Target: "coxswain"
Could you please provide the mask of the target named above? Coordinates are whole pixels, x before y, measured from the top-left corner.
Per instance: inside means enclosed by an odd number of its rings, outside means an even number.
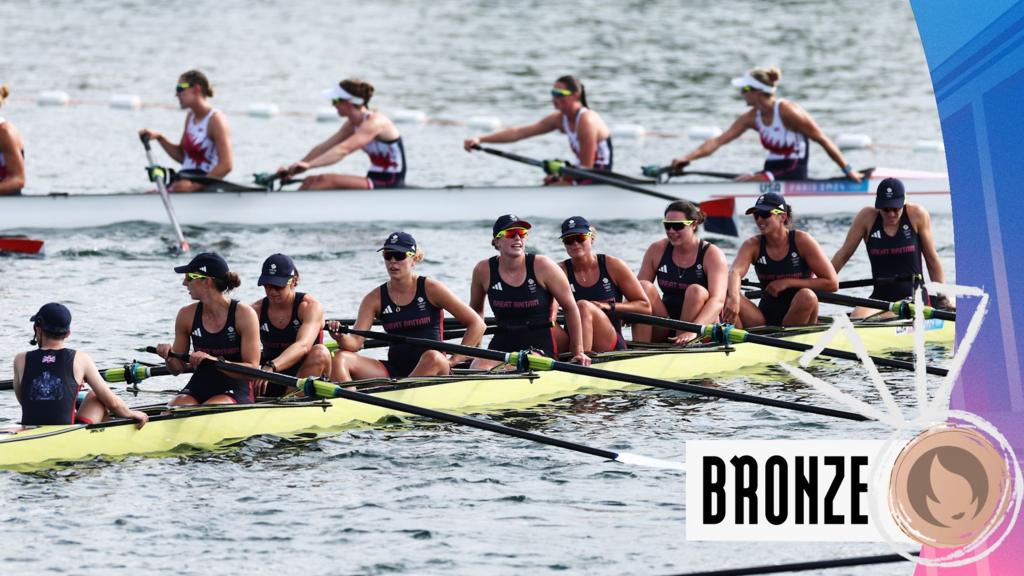
[[[570,351],[573,361],[589,366],[591,360],[585,353],[579,308],[575,303],[568,280],[556,263],[546,256],[526,253],[525,246],[531,223],[509,214],[498,218],[492,227],[491,244],[500,254],[476,263],[472,274],[470,307],[483,317],[485,297],[494,315],[498,331],[489,343],[488,349],[510,352],[533,350],[551,358],[558,358],[556,331],[563,330],[553,322],[558,305],[564,311]],[[472,365],[476,368],[486,369],[498,365],[497,361],[477,359]]]
[[[559,264],[567,278],[580,315],[584,350],[592,352],[600,352],[626,349],[626,344],[621,332],[621,322],[608,316],[605,311],[622,311],[650,315],[651,307],[639,282],[625,262],[614,256],[595,253],[594,248],[598,232],[583,216],[573,216],[562,222],[560,238],[569,257]],[[568,348],[568,335],[562,331],[557,331],[558,347],[562,349]]]
[[[167,190],[173,192],[190,192],[203,190],[203,184],[193,182],[181,176],[192,175],[223,179],[231,172],[233,165],[233,155],[228,124],[222,112],[214,108],[209,101],[214,92],[206,75],[198,70],[189,70],[179,77],[175,90],[181,108],[190,110],[186,115],[184,131],[180,143],[172,143],[162,133],[149,129],[140,129],[140,136],[157,141],[171,158],[182,165],[177,178]]]
[[[26,178],[23,145],[20,134],[13,124],[0,117],[0,195],[19,195],[25,184]],[[7,84],[1,84],[0,89],[0,109],[11,91]]]
[[[760,195],[746,214],[752,215],[760,233],[742,242],[729,273],[729,281],[723,313],[723,320],[739,327],[812,325],[818,322],[818,299],[814,291],[835,292],[838,288],[837,274],[816,240],[804,231],[788,229],[792,219],[792,210],[779,193],[771,192]],[[740,284],[752,264],[763,291],[758,305],[754,305],[747,297],[740,294]]]
[[[846,177],[858,182],[863,178],[862,174],[852,169],[837,146],[824,133],[806,110],[796,103],[776,97],[775,92],[782,72],[775,66],[769,69],[754,68],[744,75],[732,80],[732,85],[740,90],[742,96],[750,109],[739,116],[725,132],[707,140],[691,152],[672,161],[673,168],[682,169],[692,161],[711,155],[722,146],[738,138],[747,130],[753,130],[759,134],[761,143],[768,152],[762,171],[738,176],[737,181],[771,181],[806,180],[808,176],[809,140],[817,142],[840,168]]]
[[[92,424],[108,420],[110,414],[135,421],[138,428],[142,428],[149,419],[145,413],[132,410],[108,387],[91,358],[87,353],[65,347],[65,341],[70,334],[71,312],[61,303],[47,303],[32,317],[34,336],[30,343],[39,347],[34,350],[15,355],[13,387],[22,409],[21,425],[26,426]],[[76,401],[83,384],[87,384],[91,389],[80,406],[76,408]]]
[[[843,268],[862,240],[866,247],[874,281],[874,288],[870,298],[893,302],[913,297],[914,288],[923,281],[922,255],[927,266],[929,278],[934,282],[945,283],[943,268],[934,243],[929,212],[922,205],[906,202],[904,183],[894,178],[887,178],[878,184],[874,206],[861,209],[855,217],[843,244],[830,261],[837,272]],[[857,306],[851,314],[851,318],[861,318],[876,314],[877,310]],[[936,295],[930,299],[931,305],[941,308],[949,307],[949,303],[944,295]],[[893,313],[882,313],[889,317]]]
[[[388,235],[380,249],[389,280],[366,294],[360,305],[354,329],[369,330],[375,318],[379,320],[385,332],[402,336],[442,341],[444,332],[444,313],[449,312],[466,330],[461,342],[465,346],[476,346],[481,342],[485,329],[484,322],[446,286],[438,280],[415,273],[415,267],[426,255],[412,236],[405,232],[397,231]],[[332,379],[341,382],[371,378],[394,378],[448,375],[452,367],[469,359],[460,355],[449,357],[439,351],[405,343],[391,343],[385,361],[358,354],[364,343],[364,337],[344,333],[338,321],[330,321],[327,325],[332,337],[339,343],[341,349],[333,358]]]
[[[300,189],[307,190],[346,189],[375,189],[398,188],[405,186],[406,160],[402,137],[393,121],[377,109],[372,110],[368,107],[375,90],[371,84],[357,79],[344,79],[336,86],[323,92],[345,122],[338,131],[312,149],[299,161],[278,170],[278,176],[289,178],[311,169],[333,165],[361,148],[370,159],[371,165],[365,176],[333,173],[305,177]]]
[[[728,266],[723,252],[715,245],[698,237],[698,229],[705,219],[705,215],[698,206],[688,201],[674,201],[666,207],[662,222],[666,237],[652,243],[645,252],[638,275],[640,281],[651,304],[654,315],[700,324],[717,323],[726,297]],[[663,342],[669,340],[677,344],[684,344],[698,335],[690,332],[677,332],[674,336],[665,328],[641,324],[633,324],[633,339],[639,342]]]
[[[293,260],[289,256],[280,253],[272,255],[265,260],[257,284],[264,287],[265,297],[251,305],[257,311],[262,349],[260,362],[262,370],[284,374],[298,378],[313,377],[330,378],[331,353],[323,344],[324,313],[321,303],[311,295],[295,290],[301,278]],[[279,384],[258,382],[255,390],[256,396],[281,396],[290,391]]]
[[[230,270],[226,261],[217,253],[200,253],[187,264],[173,268],[175,272],[184,275],[183,283],[192,299],[197,301],[180,309],[175,320],[175,338],[173,344],[157,344],[157,353],[167,360],[168,367],[174,375],[182,372],[186,365],[174,356],[188,353],[192,344],[188,364],[194,371],[188,383],[169,404],[173,406],[204,404],[248,404],[254,401],[252,382],[231,372],[219,370],[204,360],[215,359],[236,363],[258,369],[260,357],[259,325],[256,312],[248,305],[227,297],[226,292],[240,286],[239,276]]]
[[[577,167],[585,169],[611,171],[613,167],[613,149],[610,129],[598,113],[588,108],[585,87],[575,76],[567,75],[557,79],[551,90],[551,97],[555,111],[532,124],[504,129],[490,134],[466,139],[463,147],[469,152],[481,143],[510,143],[558,130],[566,135],[571,149],[578,161]],[[588,180],[575,180],[554,175],[548,175],[545,184],[586,184]]]

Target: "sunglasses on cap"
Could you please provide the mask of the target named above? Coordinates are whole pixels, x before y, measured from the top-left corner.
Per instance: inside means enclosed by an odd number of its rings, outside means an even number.
[[[752,214],[756,219],[766,219],[774,215],[783,214],[786,212],[781,209],[776,208],[769,211],[761,210],[754,211]]]
[[[696,220],[663,220],[663,225],[666,231],[671,230],[680,231],[687,227],[692,225]]]
[[[593,237],[593,232],[587,232],[585,233],[577,233],[565,235],[561,239],[564,245],[568,246],[574,244],[581,244],[585,242],[587,238]]]
[[[193,272],[189,272],[185,274],[186,282],[192,282],[190,281],[206,278],[210,278],[210,276],[198,273]]]
[[[344,98],[333,98],[331,101],[332,105],[337,105],[346,102],[350,101],[349,100]]]
[[[575,93],[571,90],[558,88],[554,88],[550,91],[553,98],[559,98],[569,96]]]
[[[526,238],[528,235],[528,230],[524,228],[509,228],[511,229],[502,230],[496,234],[495,238]]]
[[[740,92],[741,94],[745,94],[753,91],[757,89],[751,86],[742,86],[744,87],[740,88]]]
[[[175,88],[176,94],[179,94],[192,87],[192,84],[185,82],[179,82]]]
[[[385,261],[404,261],[408,257],[413,255],[416,253],[410,252],[395,251],[389,250],[385,250],[382,252],[382,256]]]

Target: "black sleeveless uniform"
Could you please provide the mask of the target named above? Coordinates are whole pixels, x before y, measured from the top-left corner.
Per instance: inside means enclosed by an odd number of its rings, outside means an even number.
[[[656,281],[662,292],[662,300],[671,318],[679,321],[685,301],[685,294],[688,287],[692,284],[698,284],[708,289],[708,278],[703,266],[703,260],[710,243],[706,241],[700,241],[697,256],[693,265],[687,268],[681,268],[673,263],[673,254],[674,248],[671,243],[667,243],[656,272]]]
[[[551,311],[552,295],[537,282],[534,270],[535,255],[526,254],[526,277],[522,285],[512,286],[501,279],[497,255],[489,259],[490,276],[488,286],[487,297],[498,327],[501,331],[493,337],[489,344],[488,349],[510,352],[532,349],[537,349],[547,356],[554,358],[557,354],[551,322]]]
[[[798,253],[795,240],[796,230],[791,230],[788,234],[788,252],[782,260],[772,260],[767,253],[767,238],[762,235],[760,239],[760,250],[759,255],[754,264],[755,271],[760,283],[765,286],[773,280],[788,278],[811,278],[811,272],[807,263]],[[792,288],[784,291],[777,297],[770,296],[767,292],[762,293],[758,307],[765,317],[766,325],[779,326],[787,313],[798,289]]]
[[[80,387],[74,376],[73,368],[76,351],[65,348],[58,350],[39,349],[26,353],[21,383],[22,425],[27,426],[54,425],[69,425],[75,422],[76,402]]]
[[[197,303],[191,331],[192,349],[233,362],[242,362],[241,336],[236,329],[235,315],[238,301],[231,299],[225,326],[220,332],[210,333],[203,327],[202,320],[203,304]],[[208,363],[201,363],[192,376],[187,385],[180,393],[192,396],[197,402],[202,403],[217,395],[224,394],[232,396],[237,404],[253,403],[253,393],[248,380],[228,376]]]
[[[380,294],[381,308],[380,317],[383,329],[390,334],[440,341],[443,333],[443,310],[429,302],[426,292],[426,277],[420,276],[417,281],[417,288],[412,301],[404,305],[398,305],[390,298],[386,282],[380,286]],[[383,362],[391,378],[399,378],[407,376],[412,372],[427,348],[403,343],[392,343],[388,351],[388,360]]]
[[[571,259],[566,259],[563,263],[575,301],[585,300],[595,302],[621,302],[623,297],[621,292],[607,271],[605,254],[598,254],[597,259],[599,272],[597,281],[590,286],[584,286],[577,281]],[[621,322],[614,318],[612,322],[617,334],[615,343],[613,347],[614,350],[622,350],[626,349],[625,341],[621,334]]]
[[[299,317],[299,308],[306,293],[296,292],[291,316],[285,328],[277,328],[271,321],[269,317],[270,302],[266,297],[262,299],[259,313],[260,323],[260,336],[262,347],[260,365],[275,359],[286,349],[296,342],[299,329],[302,323]],[[288,391],[286,387],[272,382],[268,382],[265,395],[269,397],[277,397],[282,396]],[[302,364],[302,359],[291,367],[278,371],[280,373],[296,377]],[[322,327],[313,344],[323,344],[323,332]]]
[[[877,279],[912,275],[916,278],[922,278],[922,258],[919,235],[914,229],[904,208],[895,236],[890,236],[885,232],[882,213],[878,213],[869,235],[865,242],[872,271],[872,277]],[[912,297],[916,281],[909,279],[900,281],[876,281],[870,298],[891,301],[896,301]]]

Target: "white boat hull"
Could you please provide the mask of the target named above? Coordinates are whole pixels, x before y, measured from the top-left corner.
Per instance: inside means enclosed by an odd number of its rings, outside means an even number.
[[[172,194],[173,205],[181,225],[199,225],[219,222],[258,225],[293,223],[374,222],[437,222],[489,220],[505,212],[525,217],[546,217],[560,219],[577,213],[596,220],[658,218],[666,204],[666,200],[605,185],[575,187],[489,187],[409,188],[389,190],[284,191],[264,192],[211,192]],[[94,227],[132,221],[167,223],[167,215],[156,193],[122,193],[118,194],[28,195],[0,198],[0,230]],[[785,194],[798,215],[851,214],[872,203],[878,179],[858,183],[843,180],[760,183],[710,182],[651,185],[646,187],[660,193],[697,202],[735,196],[739,215],[759,195],[771,189]],[[948,178],[942,177],[905,179],[908,200],[924,205],[931,213],[946,214],[951,212]]]

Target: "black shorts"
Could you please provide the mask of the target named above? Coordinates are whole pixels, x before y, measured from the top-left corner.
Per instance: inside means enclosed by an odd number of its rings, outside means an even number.
[[[801,159],[787,160],[766,160],[764,164],[763,171],[771,173],[776,181],[782,181],[805,180],[808,178],[808,155]]]
[[[367,173],[366,178],[372,189],[378,189],[399,188],[404,187],[404,183],[405,173],[388,173],[371,171]]]
[[[228,377],[215,368],[202,366],[193,374],[186,387],[178,393],[193,397],[199,404],[204,403],[212,397],[223,394],[232,397],[237,404],[250,404],[254,402],[252,387],[247,380],[232,378]]]
[[[784,318],[788,312],[798,289],[789,289],[782,292],[778,297],[774,297],[765,292],[761,297],[758,306],[765,319],[765,325],[772,326],[781,326]]]
[[[515,352],[532,349],[540,350],[546,356],[557,359],[557,349],[552,328],[523,328],[513,327],[494,335],[488,346],[488,349],[506,352]]]

